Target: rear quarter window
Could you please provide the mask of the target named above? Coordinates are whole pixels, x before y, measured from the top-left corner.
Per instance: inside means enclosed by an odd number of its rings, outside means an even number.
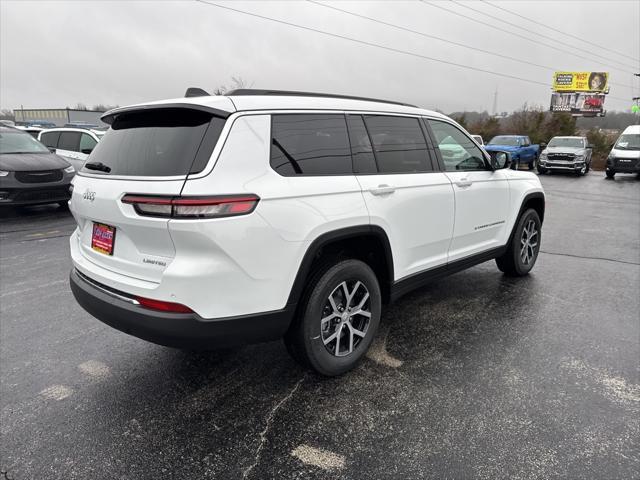
[[[272,116],[272,133],[270,165],[278,174],[285,176],[310,175],[352,175],[351,151],[345,118],[344,114],[277,114]]]
[[[99,162],[110,168],[108,175],[157,177],[164,176],[181,176],[202,171],[207,164],[225,123],[225,119],[219,118],[208,112],[183,108],[166,108],[129,112],[123,113],[116,117],[110,128],[94,148],[89,159],[90,163]],[[93,174],[103,174],[99,171],[85,168],[81,171]]]

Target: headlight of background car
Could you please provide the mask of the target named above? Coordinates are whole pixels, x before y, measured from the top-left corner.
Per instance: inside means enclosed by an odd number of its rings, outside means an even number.
[[[65,167],[64,172],[69,173],[74,173],[75,171],[74,167],[72,166],[70,166],[66,168]]]
[[[542,160],[546,160],[547,158],[547,153],[543,151],[540,155],[539,159]]]
[[[575,162],[583,162],[585,157],[584,155],[576,155],[574,159]]]
[[[0,177],[4,177],[9,175],[9,172],[7,171],[1,171],[0,169]]]

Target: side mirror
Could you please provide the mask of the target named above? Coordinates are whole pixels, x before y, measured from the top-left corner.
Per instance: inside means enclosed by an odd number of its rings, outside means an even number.
[[[92,149],[83,149],[82,148],[81,153],[89,155],[90,153],[91,155]]]
[[[611,143],[609,147],[611,149],[613,149],[615,145],[615,143]]]
[[[542,141],[539,145],[540,149],[541,152],[542,150],[546,149],[547,145],[547,143],[543,142]]]
[[[56,152],[56,148],[52,147],[47,147],[50,152],[55,154]]]
[[[493,151],[489,152],[491,159],[491,165],[494,170],[505,169],[510,167],[512,163],[511,155],[509,152],[501,151]]]
[[[593,149],[593,145],[589,144],[587,144],[586,147],[586,149]]]

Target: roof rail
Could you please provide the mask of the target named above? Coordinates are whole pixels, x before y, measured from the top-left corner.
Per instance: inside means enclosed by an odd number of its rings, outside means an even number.
[[[291,91],[275,90],[243,89],[236,89],[225,93],[225,96],[250,96],[254,95],[261,96],[291,96],[314,97],[335,98],[377,102],[419,108],[414,105],[399,102],[373,98],[335,94],[312,92]]]

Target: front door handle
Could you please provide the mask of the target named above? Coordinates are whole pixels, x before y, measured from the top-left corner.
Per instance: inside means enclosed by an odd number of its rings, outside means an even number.
[[[471,186],[473,182],[465,178],[455,182],[458,187],[461,188],[467,188]]]
[[[391,194],[395,192],[395,188],[389,185],[385,184],[382,184],[377,187],[369,190],[373,195],[377,195],[378,196]]]

